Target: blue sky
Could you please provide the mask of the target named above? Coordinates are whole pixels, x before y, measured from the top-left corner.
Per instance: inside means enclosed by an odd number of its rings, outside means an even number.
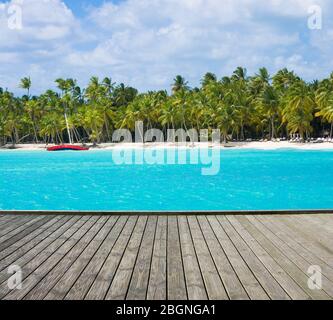
[[[136,87],[142,91],[169,88],[175,75],[182,74],[194,86],[198,85],[203,74],[209,71],[214,72],[220,77],[231,74],[237,66],[245,66],[251,76],[262,66],[266,66],[272,74],[281,68],[288,67],[307,80],[318,79],[328,76],[333,70],[333,3],[329,0],[138,0],[81,0],[12,0],[0,1],[0,87],[7,88],[19,94],[23,93],[18,87],[19,78],[30,75],[33,83],[32,92],[39,93],[50,87],[54,89],[54,79],[61,77],[72,77],[77,79],[80,85],[85,86],[92,75],[102,77],[108,76],[118,83],[123,82]],[[314,4],[322,9],[322,28],[318,30],[308,29],[309,9]],[[9,8],[13,7],[22,9],[22,29],[14,30],[8,28]]]
[[[84,17],[91,6],[98,7],[104,4],[106,0],[66,0],[68,1],[64,1],[68,7],[72,10],[77,17]],[[123,0],[113,0],[115,1],[111,1],[116,4],[121,2]]]

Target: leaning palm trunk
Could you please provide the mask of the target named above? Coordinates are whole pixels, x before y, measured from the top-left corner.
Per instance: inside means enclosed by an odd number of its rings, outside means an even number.
[[[17,144],[19,144],[26,138],[32,135],[28,134],[24,136],[23,136],[17,140]]]
[[[70,131],[67,117],[66,112],[64,114],[66,125],[68,135],[69,139],[69,143],[71,144],[73,143],[72,140],[71,133]]]
[[[39,142],[37,132],[35,124],[33,122],[33,128],[34,132],[35,140],[38,145]]]
[[[275,132],[274,121],[274,117],[272,117],[271,120],[271,139],[272,141],[275,137]]]
[[[111,139],[109,127],[106,115],[105,114],[104,112],[104,119],[105,127],[107,135],[108,142],[111,142]]]
[[[331,124],[330,137],[331,140],[333,136],[333,121]]]
[[[304,138],[304,134],[303,130],[300,130],[300,134],[301,142],[305,142]]]
[[[76,127],[74,125],[73,130],[73,134],[77,142],[79,142],[81,140],[77,131]]]
[[[16,142],[14,135],[13,133],[11,139],[12,137],[12,146],[10,147],[15,148]]]
[[[18,142],[19,141],[19,137],[18,130],[14,127],[12,135],[12,147],[15,148],[15,146]]]
[[[223,133],[223,143],[226,144],[227,144],[227,139],[228,133],[229,132],[225,131]]]
[[[243,121],[241,121],[241,140],[244,141],[245,140],[244,127]]]

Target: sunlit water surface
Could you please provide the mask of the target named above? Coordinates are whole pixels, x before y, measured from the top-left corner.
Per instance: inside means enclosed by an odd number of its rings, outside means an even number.
[[[282,209],[326,209],[333,208],[333,151],[311,151],[279,150],[271,151],[223,149],[212,157],[220,156],[219,173],[211,176],[203,175],[201,170],[206,165],[198,164],[174,165],[125,164],[121,165],[114,163],[111,151],[67,152],[6,151],[0,152],[0,210],[150,210],[154,211],[197,210],[259,210]],[[190,157],[190,151],[182,150],[186,157]]]

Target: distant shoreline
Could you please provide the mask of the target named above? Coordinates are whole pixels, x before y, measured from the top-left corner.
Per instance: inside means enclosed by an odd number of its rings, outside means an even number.
[[[333,142],[313,143],[298,143],[285,141],[275,142],[270,141],[264,142],[252,141],[254,142],[230,142],[226,144],[216,144],[209,142],[203,142],[191,144],[190,142],[186,143],[144,143],[146,144],[138,143],[102,143],[95,147],[90,144],[87,144],[91,151],[103,150],[124,149],[168,149],[179,148],[183,149],[204,148],[238,149],[254,149],[267,150],[288,149],[311,150],[333,150]],[[13,150],[10,145],[0,147],[0,151],[42,151],[49,147],[53,146],[53,144],[46,145],[44,144],[17,144]]]

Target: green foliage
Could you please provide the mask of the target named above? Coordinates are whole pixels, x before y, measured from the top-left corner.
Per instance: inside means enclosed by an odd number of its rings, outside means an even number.
[[[306,83],[293,72],[286,69],[281,70],[271,77],[267,69],[262,67],[254,76],[248,76],[245,68],[238,67],[230,77],[223,77],[220,81],[214,73],[206,73],[202,79],[200,88],[191,89],[185,78],[180,75],[176,76],[171,87],[171,95],[166,91],[157,91],[138,94],[137,90],[122,83],[118,85],[109,78],[101,80],[96,77],[92,77],[86,89],[80,89],[75,79],[59,79],[55,81],[58,91],[49,90],[38,96],[29,96],[32,83],[29,77],[23,78],[18,85],[28,93],[20,98],[7,91],[0,88],[0,143],[39,142],[49,142],[60,143],[69,141],[68,135],[76,142],[90,141],[95,144],[112,140],[112,132],[120,127],[134,131],[136,121],[142,121],[145,129],[158,128],[164,131],[168,129],[210,129],[217,128],[221,130],[223,140],[234,139],[243,140],[249,138],[272,139],[296,133],[305,139],[311,136],[320,136],[330,128],[331,136],[333,129],[333,72],[328,79]],[[68,120],[68,131],[65,120],[65,113]]]

